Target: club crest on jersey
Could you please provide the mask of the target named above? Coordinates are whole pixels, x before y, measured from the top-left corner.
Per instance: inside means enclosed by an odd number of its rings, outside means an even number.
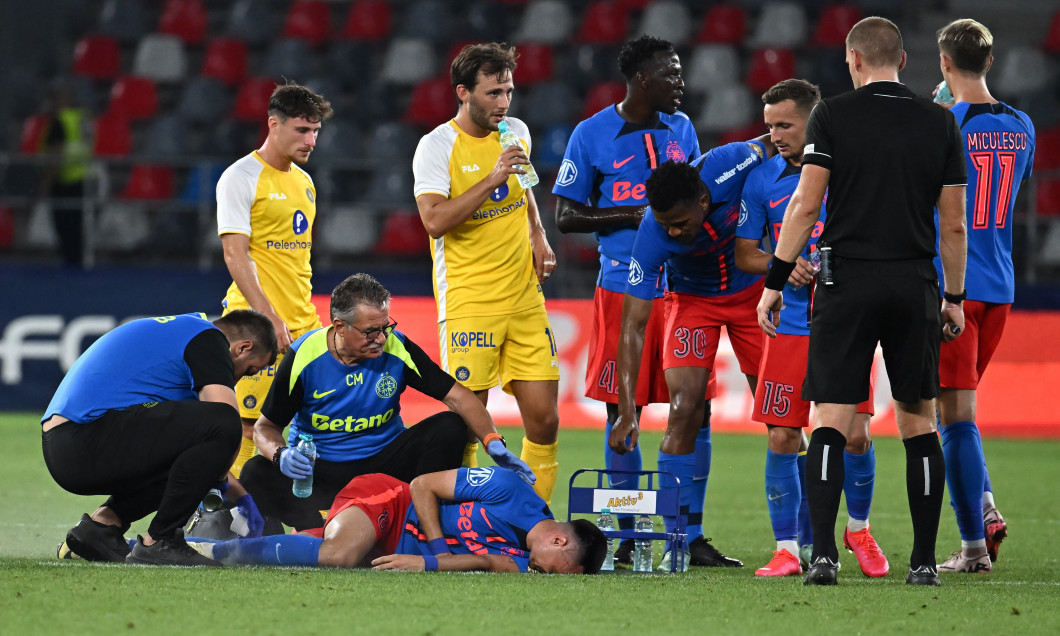
[[[252,395],[249,395],[244,398],[243,402],[243,406],[248,409],[253,409],[256,405],[256,397]]]
[[[573,162],[568,159],[564,159],[561,165],[556,178],[556,184],[560,186],[568,186],[576,181],[578,173],[577,168]]]
[[[459,366],[456,370],[455,376],[457,380],[462,381],[467,381],[470,376],[470,372],[468,368],[464,366]]]
[[[490,194],[490,199],[495,202],[500,202],[507,198],[509,191],[508,183],[504,183]]]
[[[637,285],[644,281],[644,275],[642,267],[639,264],[636,259],[631,259],[630,266],[629,265],[628,283],[632,285]]]
[[[306,190],[306,195],[308,199],[311,203],[315,201],[315,197],[311,189],[307,187]]]
[[[683,150],[680,146],[677,141],[670,140],[666,148],[665,155],[667,159],[676,162],[686,162],[686,156]]]
[[[376,394],[381,398],[390,398],[397,392],[398,386],[396,380],[388,374],[383,374],[380,378],[375,387]]]
[[[492,478],[494,470],[492,467],[480,467],[468,469],[466,480],[470,486],[481,486],[488,482]]]
[[[390,514],[388,510],[384,510],[377,518],[377,525],[381,532],[386,532],[390,525]]]
[[[293,230],[296,235],[300,235],[305,233],[309,227],[308,219],[303,211],[299,210],[295,210],[292,221]]]

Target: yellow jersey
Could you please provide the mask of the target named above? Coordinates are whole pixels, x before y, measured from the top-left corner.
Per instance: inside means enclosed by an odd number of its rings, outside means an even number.
[[[452,318],[504,315],[520,312],[544,304],[544,298],[534,272],[531,246],[529,240],[528,199],[516,176],[512,174],[506,183],[495,190],[468,219],[439,238],[430,240],[434,270],[433,284],[439,322]],[[433,192],[450,199],[461,195],[485,177],[494,167],[502,151],[497,130],[482,138],[473,137],[460,129],[454,119],[434,129],[420,140],[413,161],[415,197]],[[530,151],[529,131],[522,121],[508,117],[510,129],[521,138],[528,156]]]
[[[293,334],[319,325],[317,312],[311,301],[311,276],[310,253],[312,245],[312,228],[316,212],[316,191],[311,177],[294,163],[289,172],[282,172],[267,164],[255,151],[235,162],[222,175],[216,187],[218,234],[239,233],[249,236],[249,254],[255,264],[261,288],[277,313]],[[250,306],[234,281],[223,301],[224,310],[245,309]]]

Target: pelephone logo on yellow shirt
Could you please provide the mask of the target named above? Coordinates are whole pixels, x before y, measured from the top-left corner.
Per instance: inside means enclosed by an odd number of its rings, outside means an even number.
[[[522,197],[517,201],[501,207],[481,208],[473,213],[471,219],[474,220],[493,219],[510,213],[526,205],[526,197]],[[506,183],[498,187],[490,194],[489,199],[494,202],[501,202],[508,198],[510,191],[509,187]]]

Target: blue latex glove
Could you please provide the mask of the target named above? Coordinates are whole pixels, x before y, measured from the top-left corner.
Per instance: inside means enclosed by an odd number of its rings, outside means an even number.
[[[257,507],[251,495],[249,493],[235,500],[235,505],[239,512],[246,518],[249,531],[246,538],[257,537],[261,537],[265,522],[264,519]]]
[[[528,483],[533,484],[536,482],[536,476],[525,462],[510,452],[500,440],[493,440],[486,448],[487,452],[497,465],[514,471],[524,478]]]
[[[281,453],[279,465],[281,472],[286,476],[292,479],[301,479],[310,476],[313,472],[313,467],[309,460],[298,451],[290,448],[285,448]]]

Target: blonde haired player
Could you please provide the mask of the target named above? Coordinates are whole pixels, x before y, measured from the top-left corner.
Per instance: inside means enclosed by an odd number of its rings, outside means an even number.
[[[276,87],[270,99],[268,109],[268,135],[262,146],[229,166],[222,175],[216,188],[218,232],[222,243],[225,262],[233,280],[222,303],[226,314],[234,310],[252,308],[266,315],[275,329],[278,348],[281,353],[301,334],[323,326],[311,301],[311,264],[312,228],[316,214],[316,191],[311,177],[298,166],[308,161],[323,122],[333,114],[329,101],[300,85],[291,83]],[[232,472],[238,477],[244,463],[254,455],[253,427],[282,355],[274,364],[238,382],[236,391],[243,427],[243,441]]]
[[[413,160],[414,190],[421,219],[431,238],[442,367],[486,402],[488,389],[499,384],[517,400],[525,431],[521,455],[537,476],[535,489],[544,500],[550,500],[557,473],[556,453],[559,417],[557,404],[559,374],[555,339],[546,315],[541,285],[555,270],[556,258],[547,241],[533,194],[519,184],[517,176],[526,172],[520,167],[529,163],[530,135],[523,121],[506,117],[514,89],[515,49],[505,44],[491,43],[465,46],[451,64],[451,82],[460,104],[456,116],[421,138]],[[526,147],[500,147],[498,124],[505,119]]]

